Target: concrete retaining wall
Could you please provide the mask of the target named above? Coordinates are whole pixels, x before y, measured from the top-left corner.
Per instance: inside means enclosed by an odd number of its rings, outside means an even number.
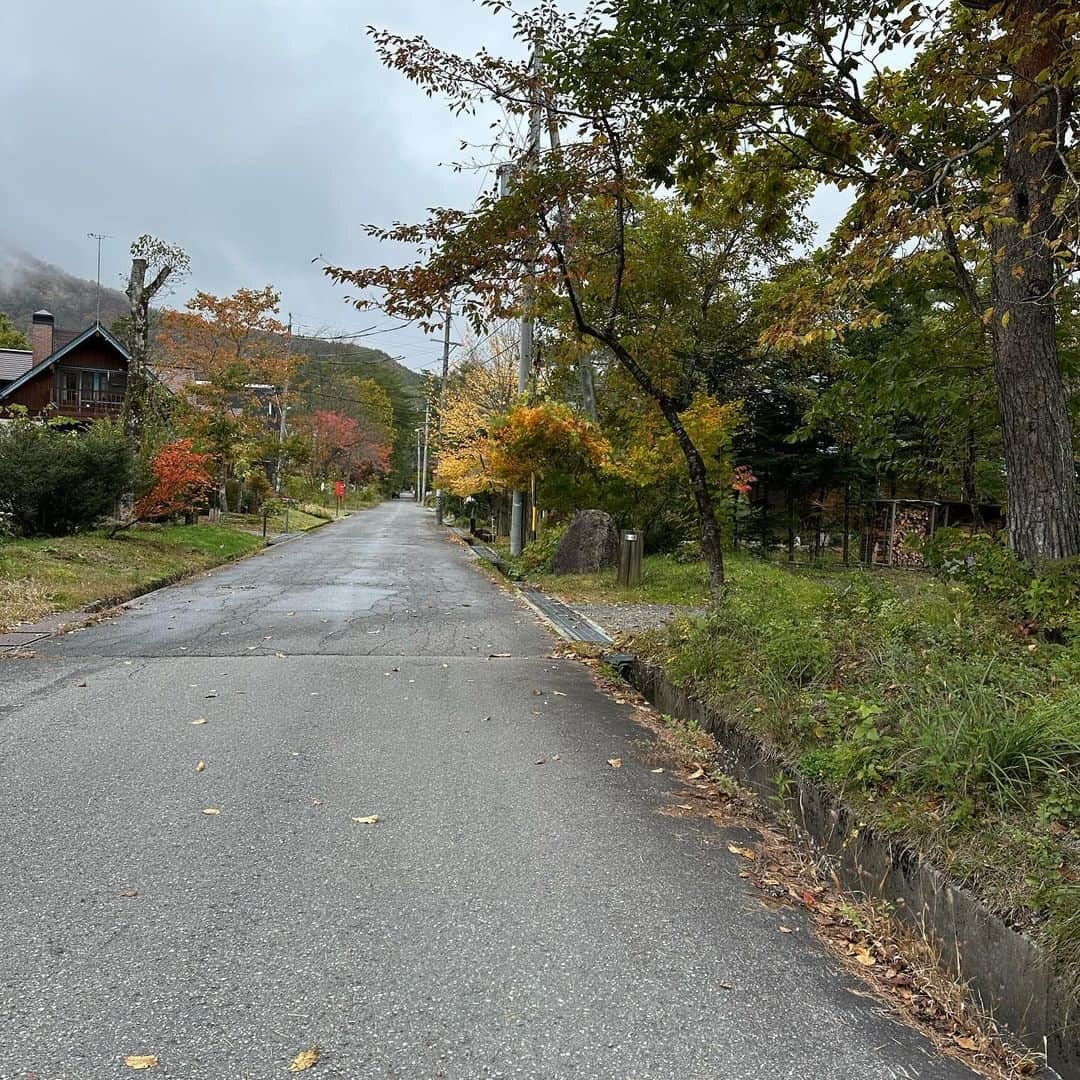
[[[859,823],[857,816],[816,783],[797,775],[760,741],[733,727],[719,712],[671,684],[658,667],[635,660],[624,668],[624,675],[660,711],[676,718],[693,720],[717,738],[725,771],[758,795],[784,804],[815,844],[835,858],[844,887],[887,899],[904,919],[918,926],[937,947],[955,975],[970,985],[975,1000],[1033,1050],[1045,1054],[1049,1065],[1065,1080],[1080,1080],[1080,1022],[1076,1003],[1055,978],[1047,954],[1030,939],[1012,929],[969,894],[911,852]],[[777,782],[782,774],[789,782]]]

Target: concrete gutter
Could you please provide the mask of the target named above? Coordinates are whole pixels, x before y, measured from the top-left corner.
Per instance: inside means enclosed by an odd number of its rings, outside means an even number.
[[[769,804],[781,804],[815,847],[832,858],[844,888],[888,900],[897,916],[915,927],[934,944],[948,970],[969,988],[970,997],[1025,1045],[1046,1058],[1050,1075],[1066,1080],[1080,1080],[1080,1017],[1077,1002],[1054,972],[1051,958],[1041,946],[1008,926],[977,899],[915,853],[867,826],[856,813],[824,788],[796,772],[774,750],[735,726],[708,704],[675,686],[658,666],[625,656],[619,666],[624,678],[665,715],[696,722],[715,737],[721,751],[723,769]]]
[[[897,915],[932,942],[948,971],[968,988],[971,999],[1027,1047],[1046,1058],[1048,1076],[1060,1080],[1080,1080],[1080,1004],[1054,972],[1052,959],[1040,945],[1007,925],[976,898],[914,852],[867,826],[856,813],[822,786],[798,774],[775,750],[736,726],[706,702],[676,687],[658,667],[628,653],[608,653],[604,659],[661,712],[677,719],[693,721],[716,738],[724,770],[768,805],[783,805],[812,846],[831,857],[844,888],[887,901]],[[611,645],[613,640],[603,629],[564,603],[514,582],[519,597],[566,640]],[[497,553],[471,539],[464,529],[452,529],[476,554],[507,574]]]

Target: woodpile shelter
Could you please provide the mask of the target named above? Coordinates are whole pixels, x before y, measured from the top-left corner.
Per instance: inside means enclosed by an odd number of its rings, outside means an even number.
[[[13,405],[23,406],[33,415],[47,414],[86,420],[119,417],[122,408],[131,356],[114,336],[97,322],[79,333],[67,334],[55,331],[53,315],[46,311],[34,312],[31,333],[31,351],[3,350],[0,356],[0,410]]]
[[[923,547],[940,527],[964,528],[974,532],[995,531],[1005,525],[1001,507],[994,504],[971,505],[953,501],[906,499],[877,499],[871,519],[863,532],[861,546],[861,561],[868,565],[919,568],[924,564]]]

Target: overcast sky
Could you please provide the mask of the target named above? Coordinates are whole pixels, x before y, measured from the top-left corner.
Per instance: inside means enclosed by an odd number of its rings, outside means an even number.
[[[0,237],[78,276],[94,278],[96,249],[87,232],[112,234],[103,244],[103,283],[121,285],[131,239],[146,231],[186,248],[192,259],[191,287],[218,293],[271,283],[283,292],[283,307],[302,331],[354,332],[378,319],[352,309],[310,260],[318,256],[343,266],[395,260],[395,254],[363,236],[360,224],[422,219],[428,205],[470,205],[483,178],[439,166],[460,157],[458,139],[483,136],[483,127],[453,119],[440,104],[379,63],[364,30],[369,23],[428,36],[443,46],[470,52],[482,45],[510,55],[518,51],[505,22],[472,0],[131,0],[0,0],[0,39],[5,45],[0,80]],[[415,368],[435,363],[439,344],[410,328],[370,340]]]

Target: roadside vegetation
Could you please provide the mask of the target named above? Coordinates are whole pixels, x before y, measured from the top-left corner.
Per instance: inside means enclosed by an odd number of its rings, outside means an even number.
[[[262,539],[231,527],[204,524],[195,526],[180,525],[137,528],[111,538],[105,531],[90,531],[70,536],[4,540],[0,544],[0,632],[58,611],[78,609],[106,601],[122,601],[149,589],[248,554],[263,547]]]

